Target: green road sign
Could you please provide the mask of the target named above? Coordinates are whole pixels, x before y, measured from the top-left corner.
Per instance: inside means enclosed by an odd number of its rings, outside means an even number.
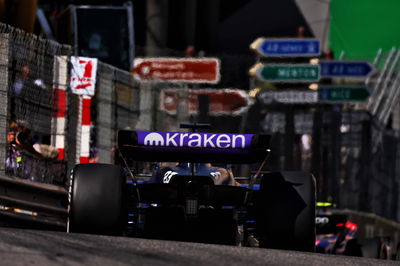
[[[334,102],[344,102],[361,101],[365,101],[369,98],[370,94],[368,88],[364,87],[339,86],[323,86],[318,89],[319,95],[319,101]]]
[[[272,82],[315,82],[319,81],[320,77],[320,65],[300,64],[295,64],[291,65],[283,64],[256,64],[249,72],[254,75],[259,79],[263,81]]]

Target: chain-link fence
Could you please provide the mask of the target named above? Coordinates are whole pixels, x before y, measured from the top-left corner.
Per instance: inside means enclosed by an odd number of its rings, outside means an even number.
[[[62,177],[66,174],[65,162],[56,160],[58,151],[50,145],[55,133],[52,126],[52,119],[57,111],[54,105],[54,89],[61,85],[56,78],[55,57],[63,55],[68,57],[71,53],[71,47],[48,41],[0,23],[1,56],[0,73],[1,84],[0,89],[2,94],[1,101],[2,110],[0,122],[1,128],[0,133],[2,148],[1,156],[5,163],[0,164],[0,169],[2,173],[27,179],[51,183],[62,183]]]
[[[392,219],[400,220],[399,199],[398,193],[400,182],[399,162],[400,155],[399,120],[400,114],[398,109],[400,92],[400,51],[394,47],[387,51],[380,49],[376,54],[373,61],[376,71],[364,81],[364,85],[369,89],[371,95],[366,103],[357,104],[352,108],[367,111],[370,118],[364,118],[353,130],[359,142],[355,147],[348,147],[343,158],[347,158],[345,166],[346,174],[342,181],[342,190],[339,201],[343,207],[373,212]]]
[[[140,106],[140,98],[139,89],[131,74],[106,64],[100,62],[98,68],[96,92],[92,102],[92,112],[91,147],[93,155],[97,152],[101,162],[109,163],[113,163],[114,159],[114,152],[116,145],[116,133],[118,129],[134,129],[138,123]]]
[[[81,96],[72,94],[69,88],[69,79],[71,71],[70,57],[72,53],[71,47],[43,39],[0,23],[0,56],[2,61],[0,65],[1,85],[1,105],[0,124],[2,152],[0,159],[4,162],[0,167],[3,174],[45,183],[62,184],[69,171],[79,160],[79,153],[81,138],[80,104]],[[135,127],[139,116],[139,90],[130,73],[100,62],[98,65],[96,93],[92,100],[91,109],[91,132],[90,145],[91,157],[100,159],[100,161],[112,163],[116,138],[116,130]]]

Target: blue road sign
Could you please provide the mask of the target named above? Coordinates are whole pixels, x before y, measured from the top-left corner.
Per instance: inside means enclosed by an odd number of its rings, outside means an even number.
[[[367,77],[375,70],[373,65],[368,62],[362,61],[320,61],[321,71],[321,76],[328,77]]]
[[[370,93],[367,87],[349,86],[323,86],[318,88],[319,100],[323,102],[359,102],[366,101],[370,97]]]
[[[258,52],[261,56],[270,57],[296,57],[309,57],[316,56],[320,55],[321,51],[320,46],[320,41],[316,39],[271,39],[259,38],[253,42],[250,47]]]

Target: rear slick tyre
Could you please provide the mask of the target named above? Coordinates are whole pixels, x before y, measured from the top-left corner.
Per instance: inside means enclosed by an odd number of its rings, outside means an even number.
[[[125,211],[125,180],[122,167],[106,164],[77,164],[71,174],[69,193],[69,211],[67,227],[67,232],[89,233],[94,234],[117,235],[121,234],[123,230],[125,220],[127,215]]]

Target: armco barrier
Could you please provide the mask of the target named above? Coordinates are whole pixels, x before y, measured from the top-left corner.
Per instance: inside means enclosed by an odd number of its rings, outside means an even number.
[[[0,225],[4,226],[53,230],[58,230],[62,231],[66,230],[67,204],[68,194],[65,188],[48,184],[43,184],[29,181],[18,178],[0,177]]]

